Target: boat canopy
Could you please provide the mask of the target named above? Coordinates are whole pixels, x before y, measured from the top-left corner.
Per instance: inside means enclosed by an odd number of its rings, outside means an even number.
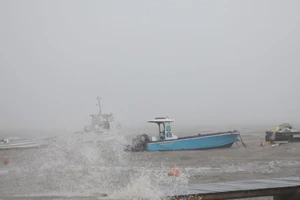
[[[287,123],[284,123],[280,124],[280,125],[276,127],[276,131],[287,129],[293,129],[293,126],[291,124]]]
[[[152,120],[148,120],[148,123],[167,123],[174,122],[174,119],[173,119],[166,117],[156,117],[156,118]]]

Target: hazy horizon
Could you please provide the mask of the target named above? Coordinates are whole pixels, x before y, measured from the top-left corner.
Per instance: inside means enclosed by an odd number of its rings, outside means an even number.
[[[277,0],[255,1],[173,1],[169,0],[163,1],[98,1],[94,0],[80,1],[41,1],[33,0],[21,1],[1,0],[0,5],[0,20],[1,24],[0,41],[0,93],[0,129],[60,129],[81,130],[89,121],[88,115],[97,112],[96,97],[100,95],[103,112],[113,112],[116,119],[126,126],[145,125],[147,120],[159,116],[168,116],[174,118],[177,124],[277,124],[283,122],[299,124],[300,114],[300,97],[298,80],[300,76],[300,26],[299,1],[281,1]]]

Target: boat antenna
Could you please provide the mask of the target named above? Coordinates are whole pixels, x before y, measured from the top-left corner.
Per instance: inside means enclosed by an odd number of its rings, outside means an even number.
[[[98,96],[97,98],[98,102],[99,103],[95,105],[99,106],[99,114],[101,114],[101,108],[100,101],[101,97]]]

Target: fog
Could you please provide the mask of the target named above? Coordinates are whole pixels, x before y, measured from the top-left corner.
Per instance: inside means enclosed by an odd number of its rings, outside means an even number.
[[[88,121],[90,114],[97,112],[96,96],[103,97],[101,102],[104,112],[112,112],[124,126],[139,126],[155,116],[168,116],[174,118],[177,124],[255,124],[289,122],[298,124],[300,116],[300,85],[298,81],[300,76],[300,16],[299,11],[300,1],[259,0],[245,1],[234,0],[230,1],[207,0],[181,1],[170,0],[160,1],[147,1],[135,0],[119,1],[65,0],[33,1],[1,0],[0,5],[0,93],[0,129],[64,129],[81,130]]]

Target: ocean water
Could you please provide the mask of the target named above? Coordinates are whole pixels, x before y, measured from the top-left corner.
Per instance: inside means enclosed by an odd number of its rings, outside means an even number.
[[[115,139],[102,142],[86,142],[90,135],[83,134],[65,133],[57,135],[48,146],[34,149],[0,150],[0,199],[160,199],[166,195],[187,190],[189,184],[220,182],[228,181],[295,176],[300,176],[300,143],[293,143],[281,145],[277,147],[266,146],[261,148],[259,143],[264,142],[265,130],[269,127],[249,126],[230,127],[230,126],[219,127],[191,128],[187,131],[191,134],[232,130],[236,129],[241,132],[243,140],[246,144],[247,148],[234,144],[231,148],[200,151],[158,152],[124,152],[124,144],[131,144],[131,140],[136,134],[145,133],[156,134],[156,129],[147,127],[133,128],[124,128],[114,132]],[[168,177],[168,171],[175,166],[181,170],[181,175],[177,177]],[[177,127],[177,135],[184,135],[186,127]],[[16,133],[10,137],[22,139],[27,135]],[[8,158],[10,163],[6,165],[2,162],[4,158]],[[272,199],[267,196],[259,199]],[[1,137],[6,137],[4,132]]]

